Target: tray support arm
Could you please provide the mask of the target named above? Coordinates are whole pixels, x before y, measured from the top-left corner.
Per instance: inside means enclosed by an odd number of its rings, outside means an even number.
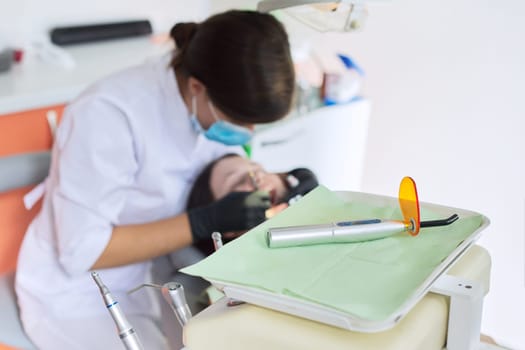
[[[450,298],[446,347],[447,350],[478,350],[480,347],[480,334],[484,292],[482,287],[479,283],[448,275],[443,275],[439,277],[430,290],[431,292],[451,297]]]

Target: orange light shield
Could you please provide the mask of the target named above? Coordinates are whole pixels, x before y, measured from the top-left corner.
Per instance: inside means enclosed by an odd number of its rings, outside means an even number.
[[[418,198],[416,186],[415,181],[410,177],[404,177],[400,183],[399,192],[399,204],[404,218],[404,222],[407,226],[407,230],[411,235],[416,236],[418,235],[420,228],[420,211]]]

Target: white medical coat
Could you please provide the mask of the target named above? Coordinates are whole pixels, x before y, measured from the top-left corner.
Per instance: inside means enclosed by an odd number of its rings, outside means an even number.
[[[59,318],[90,316],[107,312],[99,292],[88,271],[102,253],[108,243],[114,226],[150,222],[183,213],[189,191],[195,178],[207,163],[228,152],[240,153],[240,148],[224,146],[195,133],[190,123],[189,114],[178,89],[173,70],[168,67],[169,57],[159,59],[115,74],[93,85],[66,108],[62,122],[57,131],[42,210],[28,228],[19,256],[16,284],[24,324],[30,324],[47,315]],[[147,281],[150,261],[120,267],[97,270],[102,279],[118,300],[126,314],[151,315],[155,309],[144,292],[127,295],[126,291]]]

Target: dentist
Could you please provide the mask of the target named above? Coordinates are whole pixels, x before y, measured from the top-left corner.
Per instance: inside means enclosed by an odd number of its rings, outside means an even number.
[[[38,349],[121,349],[122,345],[97,288],[89,274],[95,269],[116,298],[147,349],[167,349],[165,339],[157,324],[158,306],[145,290],[128,296],[127,291],[148,281],[152,259],[208,238],[212,231],[244,231],[263,221],[265,211],[271,204],[267,192],[234,192],[214,203],[185,212],[185,203],[195,178],[209,162],[227,153],[242,151],[239,146],[249,142],[254,124],[272,122],[286,115],[291,105],[294,85],[294,72],[286,33],[281,24],[270,15],[247,11],[229,11],[211,17],[201,23],[183,23],[175,25],[170,33],[177,46],[172,55],[109,76],[90,87],[66,108],[52,151],[52,161],[41,211],[29,226],[20,252],[16,280],[16,288],[24,329]]]

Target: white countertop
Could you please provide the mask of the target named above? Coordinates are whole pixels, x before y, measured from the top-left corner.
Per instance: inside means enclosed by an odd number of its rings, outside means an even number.
[[[37,108],[66,103],[72,99],[85,88],[95,81],[111,73],[142,62],[150,57],[159,55],[172,49],[172,45],[169,41],[162,44],[156,43],[149,37],[123,39],[87,44],[80,44],[61,48],[74,59],[75,67],[69,69],[57,63],[46,62],[33,54],[26,55],[22,63],[13,65],[10,71],[0,73],[0,115]]]

